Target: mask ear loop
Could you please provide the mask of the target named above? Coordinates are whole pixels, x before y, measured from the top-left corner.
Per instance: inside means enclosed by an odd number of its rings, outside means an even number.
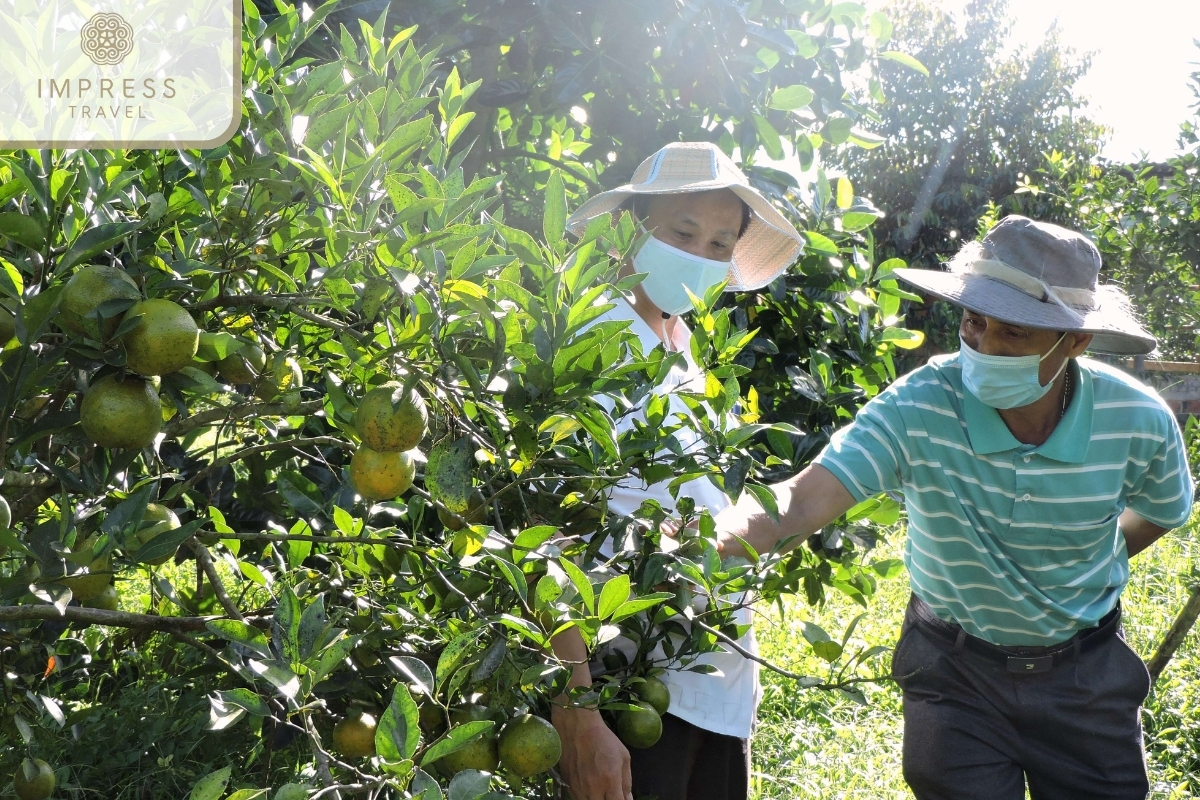
[[[1039,360],[1039,365],[1054,352],[1070,332],[1066,330],[1053,347],[1043,356]],[[1062,364],[1054,376],[1050,379],[1049,384],[1053,384],[1064,371],[1069,363],[1070,359],[1069,357],[1063,360]]]

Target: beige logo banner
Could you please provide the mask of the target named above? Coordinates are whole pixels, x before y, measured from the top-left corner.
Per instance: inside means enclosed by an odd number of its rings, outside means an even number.
[[[241,0],[96,0],[0,0],[0,121],[0,148],[25,147],[90,148],[182,147],[211,148],[228,141],[239,127],[241,110]]]

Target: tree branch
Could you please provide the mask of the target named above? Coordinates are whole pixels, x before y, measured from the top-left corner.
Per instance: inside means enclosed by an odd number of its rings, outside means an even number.
[[[317,325],[348,334],[360,342],[370,338],[368,334],[360,333],[349,326],[332,319],[294,306],[318,301],[297,297],[283,297],[272,295],[250,294],[224,295],[192,305],[189,310],[195,312],[210,311],[219,308],[262,307],[294,314]]]
[[[182,484],[182,491],[189,489],[201,480],[216,471],[236,461],[258,453],[289,447],[296,448],[313,445],[335,446],[350,450],[354,449],[354,445],[346,441],[328,436],[315,437],[294,439],[272,442],[243,449],[231,455],[218,459]]]
[[[552,158],[528,151],[513,149],[494,151],[490,160],[495,161],[504,159],[521,158],[543,162],[557,167],[561,169],[587,185],[593,190],[598,190],[604,187],[586,175],[578,171],[570,164]]]
[[[241,613],[227,592],[221,579],[217,572],[207,547],[193,537],[190,541],[190,547],[196,555],[198,563],[211,584],[216,598],[228,615],[239,622],[246,622],[245,618]]]
[[[67,606],[62,612],[54,605],[20,605],[16,606],[0,606],[0,622],[31,620],[66,620],[72,622],[138,629],[148,629],[171,633],[206,631],[206,622],[219,617],[172,617],[71,606]],[[270,620],[266,617],[256,617],[243,620],[257,627],[266,627]]]
[[[42,487],[51,486],[58,482],[54,476],[38,473],[28,473],[4,470],[0,485],[19,488]]]
[[[167,438],[174,438],[211,423],[226,423],[252,416],[256,417],[277,416],[304,416],[320,410],[324,407],[324,400],[320,399],[302,403],[292,411],[287,411],[281,403],[262,404],[258,403],[248,403],[213,409],[198,413],[165,426],[164,431]]]

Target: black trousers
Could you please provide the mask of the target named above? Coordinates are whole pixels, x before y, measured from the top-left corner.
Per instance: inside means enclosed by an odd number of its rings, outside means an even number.
[[[670,714],[662,716],[663,732],[658,742],[648,749],[630,749],[633,792],[634,800],[745,800],[748,792],[749,762],[749,740],[706,731]]]
[[[1143,800],[1149,792],[1139,710],[1151,687],[1147,668],[1123,640],[1118,609],[1114,620],[1092,631],[1085,631],[1048,665],[1029,654],[1033,672],[1024,673],[1025,662],[996,659],[996,648],[964,634],[958,626],[928,619],[933,613],[915,596],[907,611],[901,637],[893,656],[892,673],[903,692],[904,727],[903,776],[919,800],[1024,800],[1026,779],[1032,800]]]

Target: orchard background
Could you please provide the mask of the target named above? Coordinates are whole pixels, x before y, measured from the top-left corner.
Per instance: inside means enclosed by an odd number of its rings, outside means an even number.
[[[883,676],[903,586],[900,507],[886,496],[865,503],[790,555],[720,562],[707,516],[680,549],[661,553],[655,506],[624,519],[605,508],[604,487],[631,473],[677,484],[704,475],[734,497],[799,471],[858,408],[957,323],[899,288],[890,271],[909,262],[929,266],[1000,214],[1019,209],[1100,229],[1114,265],[1130,213],[1158,197],[1195,228],[1194,169],[1181,164],[1172,184],[1095,161],[1101,129],[1057,113],[1036,117],[1022,150],[995,163],[988,118],[1073,107],[1072,84],[1087,66],[1049,39],[1041,57],[1050,77],[1029,89],[996,48],[956,62],[953,23],[915,1],[878,13],[830,0],[654,2],[348,2],[301,6],[245,3],[243,127],[227,145],[208,151],[25,151],[0,153],[0,462],[11,519],[0,530],[0,773],[14,775],[39,758],[55,773],[56,797],[147,798],[560,797],[556,773],[523,769],[504,736],[548,712],[568,675],[546,648],[551,634],[576,625],[593,647],[624,632],[646,653],[669,632],[673,662],[647,668],[609,659],[593,693],[573,697],[619,719],[665,666],[680,668],[740,633],[722,596],[746,590],[766,612],[770,686],[756,767],[760,797],[853,794],[867,770],[899,771],[896,760],[857,758],[850,775],[823,782],[848,737],[782,736],[793,724],[881,726],[895,703]],[[642,157],[675,139],[710,139],[730,153],[807,238],[802,259],[762,292],[703,298],[690,320],[707,387],[681,399],[696,414],[672,416],[654,388],[672,358],[611,324],[590,325],[620,285],[611,257],[637,245],[629,217],[597,220],[580,240],[563,238],[566,216],[587,194],[625,182]],[[1184,243],[1139,209],[1166,302],[1194,307]],[[918,202],[937,144],[896,134],[915,125],[975,130],[923,212]],[[1026,105],[963,118],[941,112],[997,75]],[[963,35],[978,37],[1005,17],[1003,0],[987,0]],[[670,446],[680,426],[697,428],[705,447],[686,456]],[[618,435],[615,422],[632,407],[646,408],[648,424]],[[981,187],[971,177],[999,168],[1021,173]],[[1179,775],[1198,748],[1176,735]],[[761,162],[793,155],[800,169],[784,172]],[[1173,348],[1193,343],[1156,316]],[[1188,571],[1190,554],[1171,561],[1168,583]],[[911,303],[925,332],[903,327]],[[617,555],[597,557],[606,538]]]

